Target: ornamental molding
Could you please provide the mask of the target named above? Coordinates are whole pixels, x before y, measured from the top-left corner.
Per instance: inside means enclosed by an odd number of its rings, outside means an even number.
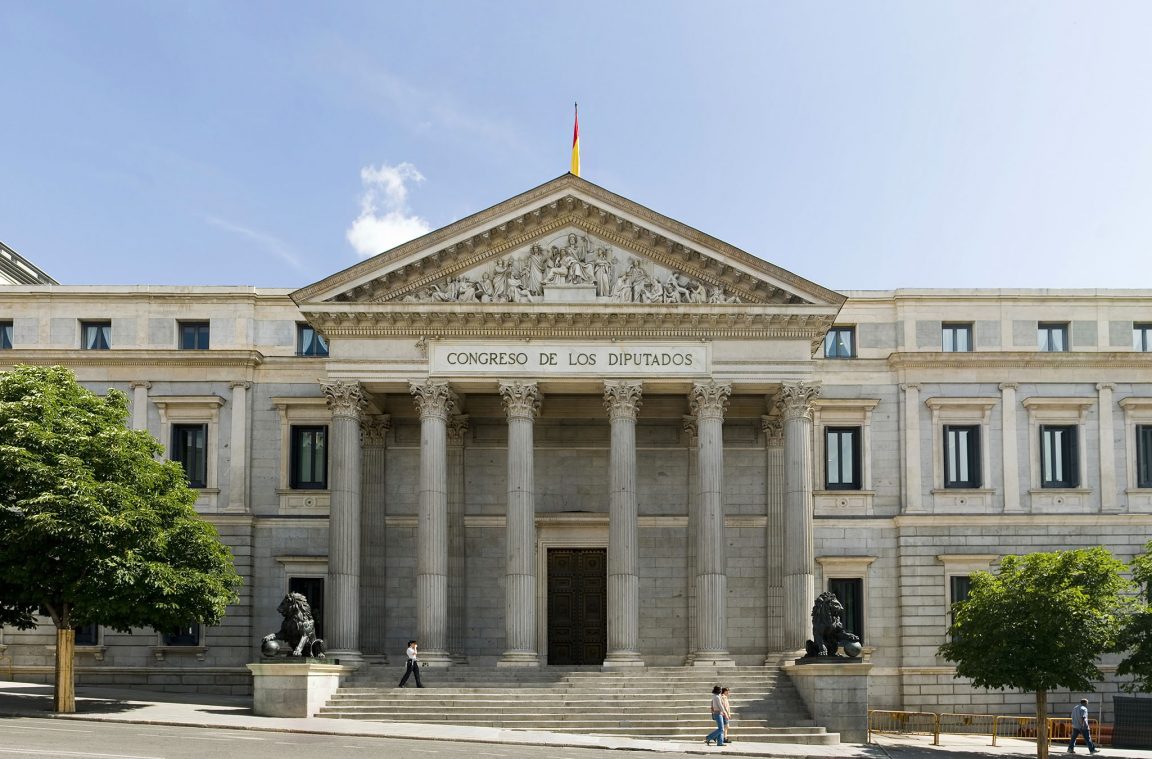
[[[536,383],[514,382],[506,382],[500,384],[499,390],[507,415],[509,419],[522,419],[535,420],[540,412],[543,397]]]
[[[321,388],[330,411],[334,417],[345,417],[359,420],[367,402],[359,382],[349,382],[337,381],[321,383]]]
[[[421,419],[440,419],[446,422],[450,415],[458,413],[459,401],[457,394],[453,391],[448,382],[427,380],[422,383],[410,382],[410,390]]]
[[[611,422],[615,422],[619,420],[635,422],[637,417],[639,407],[642,405],[642,383],[627,381],[604,381],[604,404]]]
[[[27,349],[5,350],[0,358],[0,366],[27,364],[43,366],[61,365],[67,367],[115,367],[119,366],[240,368],[251,369],[258,367],[266,360],[263,354],[254,350],[214,350],[205,351],[128,349],[120,350],[114,348],[106,351],[92,351],[76,349]]]
[[[888,365],[894,369],[921,368],[935,368],[968,370],[976,368],[1015,369],[1121,368],[1152,369],[1152,352],[1040,352],[1036,351],[1014,352],[996,352],[944,353],[936,352],[914,353],[893,353],[888,358]]]
[[[796,383],[783,383],[778,396],[777,405],[781,411],[785,421],[800,419],[812,420],[814,407],[813,402],[820,396],[822,389],[820,383],[813,383],[800,382]]]
[[[722,420],[727,409],[732,388],[732,384],[711,381],[703,383],[696,383],[689,394],[690,408],[698,423],[702,419]]]

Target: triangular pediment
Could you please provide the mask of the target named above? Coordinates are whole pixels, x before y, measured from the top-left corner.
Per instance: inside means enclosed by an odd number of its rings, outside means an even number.
[[[305,305],[416,303],[427,304],[470,303],[477,307],[559,303],[692,305],[721,304],[841,306],[844,297],[705,234],[569,174],[505,202],[385,252],[292,294],[297,303]]]

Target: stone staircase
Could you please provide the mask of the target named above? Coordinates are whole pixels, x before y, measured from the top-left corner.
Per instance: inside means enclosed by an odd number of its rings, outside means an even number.
[[[714,727],[708,707],[712,685],[722,684],[730,688],[734,720],[730,731],[734,740],[828,745],[839,743],[839,736],[815,725],[790,680],[776,667],[697,668],[693,667],[639,668],[634,671],[552,667],[535,669],[468,667],[423,670],[425,688],[396,689],[401,668],[368,666],[355,673],[321,710],[318,716],[328,718],[466,725],[640,738],[700,741]]]

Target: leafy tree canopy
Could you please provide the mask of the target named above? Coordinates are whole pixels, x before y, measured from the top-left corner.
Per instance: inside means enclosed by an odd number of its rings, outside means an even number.
[[[0,623],[23,628],[35,627],[37,607],[46,606],[58,628],[97,623],[122,631],[143,627],[173,629],[194,620],[210,625],[218,622],[240,583],[229,549],[220,542],[215,527],[198,518],[193,507],[196,497],[178,463],[157,460],[163,449],[146,432],[127,429],[127,397],[114,389],[99,397],[78,384],[71,371],[61,367],[18,366],[0,376]]]
[[[1102,653],[1116,648],[1123,623],[1130,610],[1132,600],[1126,593],[1132,585],[1122,574],[1127,567],[1102,547],[1004,557],[998,573],[974,572],[968,599],[953,605],[954,620],[949,630],[950,641],[939,648],[941,655],[957,664],[956,676],[970,678],[976,687],[1040,692],[1061,688],[1084,691],[1094,690],[1092,683],[1103,678],[1095,662]]]
[[[1148,692],[1152,691],[1152,541],[1145,545],[1145,553],[1137,556],[1131,564],[1133,572],[1133,579],[1139,589],[1139,608],[1131,617],[1123,632],[1118,648],[1129,653],[1116,669],[1119,676],[1132,676],[1132,681],[1123,686],[1127,691]]]

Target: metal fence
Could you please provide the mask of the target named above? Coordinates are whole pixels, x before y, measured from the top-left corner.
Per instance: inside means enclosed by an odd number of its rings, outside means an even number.
[[[912,735],[932,735],[934,745],[940,745],[940,735],[989,735],[994,747],[1000,737],[1036,740],[1036,717],[954,713],[915,712],[882,710],[868,710],[868,742],[872,741],[873,734]],[[1046,721],[1050,741],[1067,741],[1071,735],[1071,718],[1050,718]],[[1089,720],[1090,727],[1099,744],[1102,737],[1096,720]]]

